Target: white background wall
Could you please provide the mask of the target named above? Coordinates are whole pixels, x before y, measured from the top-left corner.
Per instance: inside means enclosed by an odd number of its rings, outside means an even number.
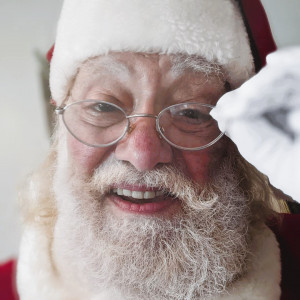
[[[268,17],[274,37],[278,47],[288,46],[293,45],[300,45],[300,0],[261,0],[267,13]]]
[[[37,57],[37,53],[44,54],[54,42],[55,28],[62,0],[0,0],[0,97],[1,101],[0,112],[0,189],[1,193],[0,202],[0,262],[18,255],[18,248],[20,236],[20,228],[17,205],[17,186],[25,175],[39,164],[45,155],[49,144],[49,139],[40,73],[41,64]],[[281,47],[287,45],[300,44],[300,17],[300,0],[262,0],[266,8],[277,44]]]
[[[0,0],[0,111],[0,194],[0,261],[4,260],[17,255],[20,235],[20,229],[17,205],[17,186],[25,175],[42,161],[48,147],[49,139],[45,115],[45,107],[43,103],[43,92],[41,87],[40,68],[41,64],[37,58],[37,52],[46,53],[54,41],[55,33],[55,24],[58,18],[62,0]]]

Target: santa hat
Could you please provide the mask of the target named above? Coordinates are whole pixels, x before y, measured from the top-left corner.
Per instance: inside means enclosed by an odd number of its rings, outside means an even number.
[[[81,64],[89,58],[109,53],[111,51],[124,51],[169,54],[184,53],[190,55],[198,55],[210,62],[217,63],[223,68],[226,78],[234,89],[254,74],[253,56],[257,63],[263,62],[264,58],[261,49],[254,46],[257,38],[248,28],[256,28],[255,33],[260,31],[261,20],[267,20],[259,0],[150,0],[65,0],[58,25],[56,42],[51,62],[50,77],[50,87],[53,98],[59,106],[67,96],[74,78]],[[269,29],[267,22],[262,29],[262,33]],[[271,50],[275,50],[275,43],[268,45]],[[273,41],[269,31],[268,42]],[[258,25],[253,19],[258,16]]]

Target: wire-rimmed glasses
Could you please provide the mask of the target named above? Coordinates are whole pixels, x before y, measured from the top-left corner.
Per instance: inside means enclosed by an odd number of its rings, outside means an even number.
[[[224,134],[219,129],[217,122],[210,116],[210,112],[214,106],[208,104],[189,102],[172,105],[162,110],[158,115],[146,114],[137,114],[127,115],[123,109],[115,104],[103,101],[93,100],[82,100],[65,106],[56,108],[56,113],[62,116],[64,124],[68,130],[76,139],[85,144],[92,147],[107,147],[113,145],[123,138],[130,128],[131,119],[143,117],[152,118],[156,119],[156,129],[164,140],[177,149],[186,150],[202,150],[216,143]]]

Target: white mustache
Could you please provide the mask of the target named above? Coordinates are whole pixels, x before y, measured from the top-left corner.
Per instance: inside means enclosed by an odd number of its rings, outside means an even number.
[[[188,204],[191,208],[198,209],[203,209],[211,207],[218,199],[218,195],[215,193],[211,193],[211,189],[207,186],[202,187],[189,178],[179,169],[175,166],[170,164],[161,166],[155,169],[143,172],[139,172],[131,165],[125,162],[116,160],[113,156],[111,156],[97,168],[89,182],[91,190],[104,194],[110,192],[113,185],[120,184],[144,186],[147,188],[156,188],[165,192],[173,197],[180,199],[184,204]],[[191,199],[198,199],[197,203],[191,203]]]

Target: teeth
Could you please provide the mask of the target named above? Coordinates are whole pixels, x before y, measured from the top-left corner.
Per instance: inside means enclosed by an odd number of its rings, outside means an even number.
[[[156,193],[153,191],[146,191],[144,194],[144,199],[150,199],[155,197]]]
[[[144,191],[146,192],[138,191],[131,191],[126,189],[116,188],[112,190],[114,191],[113,192],[120,196],[125,195],[123,196],[131,197],[137,199],[150,199],[161,196],[165,193],[162,190],[158,191]]]
[[[126,196],[131,197],[132,196],[132,192],[129,190],[123,189],[123,195]]]
[[[132,191],[132,197],[138,199],[143,199],[144,197],[144,193],[139,191]]]

